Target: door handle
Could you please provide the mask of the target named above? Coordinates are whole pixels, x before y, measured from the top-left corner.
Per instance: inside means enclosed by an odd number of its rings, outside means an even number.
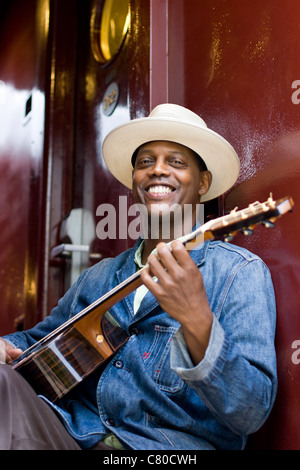
[[[54,257],[62,256],[65,257],[69,257],[72,251],[73,252],[89,252],[89,246],[87,245],[78,245],[62,243],[62,244],[52,248],[51,252],[51,256]]]
[[[61,243],[51,249],[51,257],[54,258],[60,257],[70,259],[70,261],[65,272],[65,290],[76,281],[83,270],[89,267],[89,261],[94,260],[98,261],[103,258],[101,254],[94,253],[90,253],[90,247],[95,236],[95,224],[94,219],[90,211],[82,208],[74,208],[62,222],[60,229],[58,240],[61,240]],[[64,244],[64,240],[68,240],[68,242]]]
[[[88,245],[80,245],[63,243],[51,249],[51,257],[65,257],[69,258],[71,256],[72,252],[75,252],[88,253],[90,249]],[[99,261],[102,257],[103,256],[99,253],[89,253],[89,258],[92,259],[99,259]]]

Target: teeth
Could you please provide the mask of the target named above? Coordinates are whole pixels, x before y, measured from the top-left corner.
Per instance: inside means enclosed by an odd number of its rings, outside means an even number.
[[[170,188],[166,186],[153,186],[149,188],[148,192],[154,194],[165,194],[170,193],[172,192],[171,188]]]

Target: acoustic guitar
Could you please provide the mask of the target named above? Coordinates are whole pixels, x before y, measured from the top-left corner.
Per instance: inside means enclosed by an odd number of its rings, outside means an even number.
[[[66,394],[101,365],[105,365],[113,356],[128,340],[130,336],[120,326],[108,311],[111,307],[141,285],[140,274],[143,268],[77,314],[25,351],[15,362],[12,367],[17,371],[28,381],[38,394],[44,395],[53,403]],[[235,209],[225,216],[208,221],[193,232],[180,238],[189,251],[202,243],[205,238],[229,241],[239,232],[249,235],[258,224],[262,224],[268,228],[273,226],[275,220],[293,209],[294,205],[292,198],[287,197],[276,201],[270,196],[265,203],[255,202],[243,210]]]

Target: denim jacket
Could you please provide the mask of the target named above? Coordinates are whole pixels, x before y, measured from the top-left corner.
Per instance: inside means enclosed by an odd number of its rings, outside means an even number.
[[[274,342],[276,309],[272,281],[267,267],[257,256],[244,249],[218,241],[207,241],[190,254],[202,273],[210,306],[214,317],[209,343],[204,359],[195,367],[189,356],[179,323],[164,312],[150,292],[146,294],[137,313],[133,314],[133,292],[110,309],[110,313],[130,335],[129,339],[103,370],[97,370],[52,406],[58,414],[68,430],[83,449],[89,449],[110,432],[114,433],[125,448],[153,450],[164,449],[241,449],[245,446],[247,435],[259,429],[268,416],[274,402],[277,386]],[[134,259],[135,247],[112,259],[105,259],[83,273],[45,320],[26,332],[17,332],[4,338],[23,350],[130,276],[136,269]]]

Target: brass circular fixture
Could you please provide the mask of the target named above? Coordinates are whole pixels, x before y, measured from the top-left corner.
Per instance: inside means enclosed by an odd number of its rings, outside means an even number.
[[[95,59],[102,64],[106,64],[110,63],[120,50],[126,37],[130,23],[130,0],[104,0],[104,2],[98,2],[93,10],[91,18],[91,36],[92,48]]]

